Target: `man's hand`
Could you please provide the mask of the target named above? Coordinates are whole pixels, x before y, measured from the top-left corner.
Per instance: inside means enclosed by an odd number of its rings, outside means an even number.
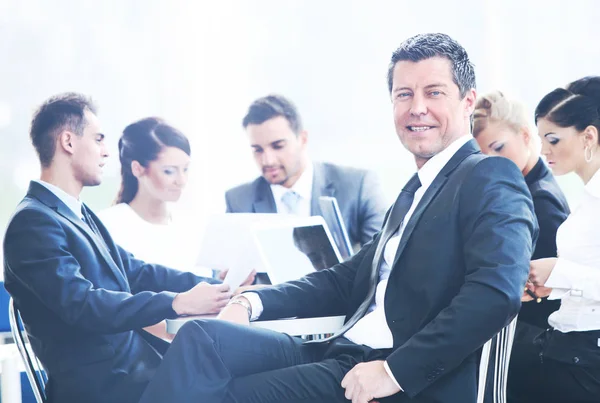
[[[222,284],[212,285],[205,282],[201,282],[188,291],[178,294],[173,301],[172,306],[173,310],[179,315],[190,315],[213,314],[218,313],[228,302],[232,295],[227,284]]]
[[[249,315],[248,311],[244,306],[237,304],[231,304],[226,306],[216,318],[238,324],[249,326]]]
[[[355,403],[366,403],[371,401],[376,398],[380,398],[390,396],[401,391],[385,369],[384,362],[382,360],[358,364],[348,372],[342,381],[341,385],[345,390],[345,397]]]
[[[544,286],[555,266],[558,258],[544,258],[535,260],[530,262],[530,270],[529,279],[533,285],[537,287]]]

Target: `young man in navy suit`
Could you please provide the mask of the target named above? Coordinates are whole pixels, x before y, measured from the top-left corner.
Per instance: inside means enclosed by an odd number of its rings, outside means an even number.
[[[174,377],[162,365],[157,374],[165,383],[150,385],[143,397],[143,402],[324,402],[366,402],[476,403],[479,359],[482,345],[509,323],[518,312],[538,229],[529,192],[521,172],[511,160],[483,156],[470,134],[470,123],[476,97],[474,69],[464,48],[445,34],[426,34],[405,40],[393,54],[387,75],[397,136],[414,157],[418,171],[408,182],[387,216],[382,231],[349,260],[331,268],[312,273],[299,280],[236,296],[219,316],[227,321],[191,321],[180,330],[202,359],[182,377]],[[245,326],[252,319],[346,315],[346,325],[331,338],[307,343],[289,336]]]
[[[100,185],[104,163],[108,155],[94,105],[83,95],[67,93],[48,99],[33,116],[30,134],[42,166],[41,179],[32,181],[26,196],[18,206],[9,223],[4,240],[5,285],[20,312],[34,350],[50,377],[46,390],[49,402],[136,402],[152,378],[167,351],[168,343],[145,332],[143,328],[180,315],[216,313],[226,304],[231,295],[227,286],[210,279],[140,261],[114,243],[106,229],[91,210],[78,199],[83,187]],[[168,350],[179,361],[184,361],[185,349],[176,339]]]

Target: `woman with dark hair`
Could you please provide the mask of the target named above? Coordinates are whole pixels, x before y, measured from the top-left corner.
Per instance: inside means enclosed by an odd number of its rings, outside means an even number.
[[[542,142],[542,151],[550,167],[557,176],[573,172],[581,178],[585,186],[581,203],[558,229],[556,237],[558,257],[532,260],[527,287],[539,296],[562,301],[560,308],[549,316],[549,328],[535,340],[538,351],[520,359],[524,365],[519,365],[511,379],[515,380],[512,389],[521,397],[509,400],[513,402],[570,402],[600,402],[600,135],[600,77],[594,76],[580,79],[569,84],[566,88],[558,88],[546,95],[536,107],[535,119]],[[525,294],[524,300],[532,299]]]
[[[189,141],[182,133],[159,118],[149,117],[133,123],[126,127],[118,143],[122,182],[114,205],[98,214],[117,243],[143,260],[182,270],[189,270],[194,267],[198,244],[199,234],[189,232],[195,231],[197,226],[190,225],[188,221],[174,219],[170,204],[178,201],[187,183],[191,152]],[[200,273],[206,275],[210,273]]]
[[[173,218],[169,203],[178,201],[187,182],[191,151],[189,141],[182,133],[159,118],[149,117],[130,124],[124,130],[118,144],[122,181],[114,205],[97,214],[108,229],[115,242],[142,260],[159,264],[176,269],[189,271],[193,269],[197,254],[198,236],[189,232],[196,227]],[[165,323],[162,322],[144,329],[157,336],[166,339],[173,338],[166,331]],[[196,272],[200,275],[210,276],[212,272]]]

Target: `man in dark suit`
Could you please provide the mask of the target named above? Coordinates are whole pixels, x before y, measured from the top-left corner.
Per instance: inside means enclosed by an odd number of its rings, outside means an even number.
[[[484,157],[468,133],[476,95],[474,69],[464,48],[445,34],[424,34],[406,40],[392,55],[388,78],[397,134],[405,147],[414,155],[418,171],[404,188],[386,218],[382,231],[349,260],[301,279],[235,297],[219,316],[226,321],[190,321],[181,328],[188,345],[194,345],[203,359],[183,376],[169,373],[165,365],[157,373],[165,383],[148,387],[142,401],[281,402],[342,402],[349,398],[355,403],[380,402],[475,403],[477,392],[478,363],[482,345],[512,320],[518,311],[537,231],[531,198],[520,170],[508,159]],[[346,325],[330,339],[307,343],[285,335],[244,326],[249,320],[336,315],[346,314]]]
[[[108,156],[94,106],[85,96],[69,93],[51,98],[40,107],[32,120],[31,139],[40,159],[42,171],[40,180],[31,182],[28,192],[17,208],[9,223],[4,240],[5,285],[21,314],[33,348],[47,371],[49,378],[46,391],[50,402],[136,402],[152,378],[167,349],[168,343],[145,332],[142,328],[179,315],[217,312],[229,299],[228,287],[213,280],[155,265],[145,264],[115,244],[106,229],[91,210],[78,199],[83,186],[100,185],[104,160]],[[176,354],[182,354],[176,340],[171,347]]]
[[[301,119],[294,104],[281,95],[271,95],[256,100],[251,105],[243,121],[243,126],[247,132],[255,161],[263,175],[252,182],[231,189],[226,192],[227,213],[289,213],[306,216],[322,215],[318,200],[320,196],[331,196],[337,199],[351,243],[356,250],[371,240],[373,236],[381,229],[384,214],[387,207],[378,181],[374,173],[366,170],[335,165],[330,163],[312,162],[309,158],[307,150],[308,132],[303,129]]]

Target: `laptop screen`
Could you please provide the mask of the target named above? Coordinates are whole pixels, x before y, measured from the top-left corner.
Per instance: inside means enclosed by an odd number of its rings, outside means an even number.
[[[276,284],[287,281],[298,279],[307,274],[316,270],[321,270],[331,267],[340,262],[339,254],[323,224],[295,226],[279,226],[256,229],[255,235],[261,252],[267,273],[272,284]]]

